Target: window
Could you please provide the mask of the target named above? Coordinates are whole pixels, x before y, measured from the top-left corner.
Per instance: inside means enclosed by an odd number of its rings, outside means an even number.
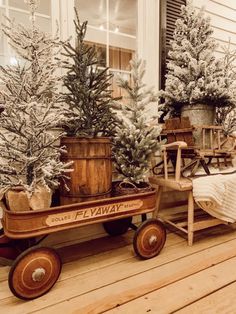
[[[22,0],[0,0],[0,22],[5,23],[4,15],[12,19],[15,19],[15,23],[21,23],[25,25],[29,25],[29,18],[28,5]],[[40,0],[36,15],[37,21],[36,21],[42,31],[51,32],[51,0]],[[5,37],[1,31],[0,44],[0,65],[15,64],[16,62],[16,57],[15,52],[11,49],[7,42],[6,35]]]
[[[160,52],[161,76],[160,85],[161,83],[161,88],[164,88],[165,84],[166,65],[168,62],[168,52],[170,48],[170,42],[173,38],[173,34],[175,29],[175,24],[176,20],[180,17],[181,7],[181,6],[186,4],[186,0],[161,0],[161,31],[160,42],[161,40],[160,47]]]
[[[130,74],[129,62],[132,57],[134,52],[136,49],[136,34],[137,0],[103,0],[97,1],[75,0],[75,5],[78,11],[81,22],[88,20],[88,24],[87,33],[85,38],[88,44],[95,45],[102,60],[101,67],[108,66],[110,67],[109,71],[114,74],[112,85],[113,92],[113,96],[117,97],[121,96],[121,92],[115,83],[115,77],[116,73],[122,73],[129,76]]]

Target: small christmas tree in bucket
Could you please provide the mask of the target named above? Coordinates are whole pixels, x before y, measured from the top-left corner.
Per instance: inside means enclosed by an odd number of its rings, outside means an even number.
[[[120,75],[117,80],[118,86],[124,90],[127,94],[124,100],[124,103],[120,104],[121,109],[121,122],[116,129],[116,134],[114,138],[114,154],[117,172],[123,177],[123,183],[118,188],[118,192],[121,192],[122,188],[120,187],[129,187],[134,193],[138,191],[142,188],[148,186],[146,181],[149,169],[151,156],[158,150],[160,144],[158,140],[161,130],[160,124],[150,125],[148,121],[147,105],[153,102],[157,102],[158,98],[157,93],[151,88],[146,88],[145,84],[142,82],[145,72],[145,62],[136,56],[130,61],[131,69],[131,83],[125,78]]]
[[[69,41],[64,44],[65,53],[64,54],[67,58],[64,64],[64,66],[67,72],[64,78],[64,84],[67,89],[64,95],[64,99],[67,105],[65,109],[67,117],[69,118],[64,126],[68,136],[72,136],[92,138],[100,136],[109,136],[112,134],[115,127],[114,121],[115,123],[114,113],[111,109],[112,97],[112,90],[110,90],[112,74],[108,74],[108,68],[102,68],[99,66],[101,62],[98,57],[95,46],[89,46],[85,41],[85,37],[87,30],[87,21],[81,23],[76,8],[75,13],[76,19],[74,20],[76,35],[76,48]]]
[[[76,35],[76,41],[75,48],[69,41],[64,44],[66,60],[64,66],[67,71],[64,80],[64,84],[66,88],[64,95],[67,123],[63,125],[68,137],[61,138],[61,143],[67,147],[67,153],[62,157],[66,160],[74,160],[74,166],[75,170],[68,181],[70,192],[66,191],[62,186],[61,193],[61,203],[64,204],[109,196],[111,190],[112,176],[111,147],[111,141],[109,137],[113,133],[115,126],[115,115],[111,108],[112,101],[111,78],[112,74],[108,74],[108,68],[103,68],[99,67],[100,62],[97,56],[95,47],[87,45],[84,39],[87,31],[87,22],[80,23],[79,17],[77,11],[75,10],[76,19],[74,20]]]
[[[215,117],[215,108],[218,106],[226,106],[232,103],[232,93],[228,87],[228,81],[225,75],[224,66],[223,62],[215,57],[215,50],[217,46],[216,40],[212,37],[213,33],[210,18],[206,16],[203,7],[199,10],[194,7],[191,1],[188,0],[186,6],[181,6],[181,17],[177,19],[173,39],[170,43],[170,49],[168,53],[170,60],[167,66],[168,71],[166,77],[165,90],[159,94],[163,97],[167,106],[173,111],[173,115],[189,116],[190,120],[193,125],[212,125]]]
[[[59,177],[67,177],[68,165],[60,161],[60,153],[65,150],[55,145],[62,134],[55,135],[50,131],[64,120],[64,115],[58,104],[61,97],[57,88],[60,79],[54,74],[59,65],[57,60],[58,54],[58,38],[52,38],[37,27],[35,23],[35,13],[37,6],[37,0],[28,0],[30,15],[31,27],[27,28],[8,19],[7,24],[3,26],[3,32],[9,39],[9,43],[21,61],[12,66],[0,67],[2,80],[4,85],[0,92],[3,111],[0,116],[1,131],[0,136],[0,187],[3,193],[7,191],[6,196],[9,206],[14,210],[39,209],[49,207],[51,191],[59,185]]]

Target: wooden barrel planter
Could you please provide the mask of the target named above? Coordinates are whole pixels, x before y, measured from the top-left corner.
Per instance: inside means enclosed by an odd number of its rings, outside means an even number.
[[[104,137],[92,138],[65,137],[61,139],[61,145],[66,147],[67,153],[62,155],[62,161],[73,161],[74,172],[69,173],[70,179],[65,181],[70,189],[68,192],[62,182],[60,189],[60,203],[63,205],[109,197],[110,195],[112,184],[112,171],[111,148],[111,139]]]

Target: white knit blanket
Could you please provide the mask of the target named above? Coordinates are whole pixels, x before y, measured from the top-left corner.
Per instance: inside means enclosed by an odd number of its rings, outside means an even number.
[[[221,174],[196,178],[193,179],[193,195],[196,203],[204,210],[214,217],[218,218],[224,221],[232,223],[236,221],[236,173],[232,174],[223,175]]]

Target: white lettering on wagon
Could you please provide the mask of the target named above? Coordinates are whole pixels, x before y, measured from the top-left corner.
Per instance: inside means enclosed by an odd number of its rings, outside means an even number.
[[[74,222],[79,221],[87,220],[91,218],[97,218],[108,215],[118,213],[127,212],[140,209],[143,205],[143,201],[141,200],[132,200],[134,201],[119,202],[121,203],[110,204],[87,208],[64,213],[48,215],[46,219],[46,224],[49,226],[53,226],[70,223]]]

